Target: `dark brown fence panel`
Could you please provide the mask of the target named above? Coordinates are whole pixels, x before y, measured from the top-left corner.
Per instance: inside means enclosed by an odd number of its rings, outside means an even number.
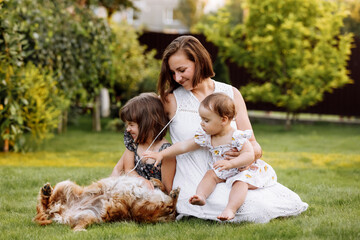
[[[323,114],[331,114],[345,116],[360,116],[360,38],[356,37],[354,44],[355,48],[352,49],[352,53],[349,60],[348,69],[350,72],[350,76],[354,83],[345,86],[339,89],[334,90],[332,93],[326,93],[323,101],[301,112]],[[156,49],[157,53],[156,58],[161,59],[163,52],[168,44],[177,37],[181,35],[177,34],[169,34],[153,32],[145,32],[139,37],[139,41],[143,44],[148,46],[148,49]],[[244,69],[239,67],[235,63],[228,62],[227,64],[229,68],[230,78],[233,86],[238,88],[248,83],[251,79],[249,74]],[[277,111],[283,111],[284,109],[279,108],[271,104],[265,103],[255,103],[247,102],[248,109],[256,110]],[[198,35],[192,35],[198,38],[209,52],[212,57],[212,60],[215,61],[218,51],[217,47],[213,44],[206,41],[205,36],[200,34]]]

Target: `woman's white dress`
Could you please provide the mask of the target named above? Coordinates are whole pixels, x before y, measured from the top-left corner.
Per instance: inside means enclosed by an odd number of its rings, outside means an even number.
[[[180,194],[177,205],[177,210],[179,214],[178,219],[184,216],[193,216],[204,219],[218,220],[217,217],[224,209],[228,201],[228,197],[231,189],[224,183],[217,184],[215,190],[208,198],[204,206],[191,205],[188,200],[195,194],[197,186],[208,169],[208,160],[211,156],[207,148],[202,148],[195,151],[183,154],[177,156],[176,172],[172,188],[181,187]],[[249,190],[246,199],[244,203],[237,212],[235,217],[231,222],[240,222],[247,221],[259,223],[265,223],[270,221],[271,219],[283,216],[293,216],[299,214],[307,209],[308,204],[301,201],[300,197],[294,192],[279,183],[275,183],[274,185],[256,190]],[[182,86],[173,91],[177,105],[176,115],[170,125],[170,136],[173,143],[186,140],[192,138],[199,127],[201,120],[198,111],[200,103],[196,97],[189,91],[185,90]],[[215,92],[223,92],[233,98],[233,91],[232,86],[219,82],[215,81]]]

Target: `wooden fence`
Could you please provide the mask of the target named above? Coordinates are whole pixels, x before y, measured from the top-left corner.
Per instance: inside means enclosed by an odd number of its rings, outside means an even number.
[[[329,114],[344,116],[353,116],[360,117],[360,38],[356,37],[354,42],[354,46],[348,65],[348,69],[350,73],[350,77],[354,82],[343,87],[335,90],[331,93],[326,93],[323,101],[301,112],[306,113]],[[157,53],[156,58],[161,59],[163,52],[168,44],[174,39],[181,35],[175,34],[169,34],[153,32],[144,32],[139,38],[141,44],[147,45],[149,49],[156,49]],[[238,88],[248,83],[251,79],[249,74],[243,69],[232,63],[227,63],[229,69],[230,79],[234,87]],[[278,111],[285,111],[283,109],[267,103],[256,103],[246,102],[248,109],[253,110]],[[209,52],[213,60],[215,60],[218,53],[218,49],[214,44],[207,42],[204,35],[193,35],[198,38]]]

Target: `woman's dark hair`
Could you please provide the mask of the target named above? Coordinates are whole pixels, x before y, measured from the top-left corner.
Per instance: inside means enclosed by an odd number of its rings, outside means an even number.
[[[178,51],[182,51],[186,55],[189,60],[195,62],[195,70],[193,78],[193,87],[194,87],[206,78],[215,76],[213,69],[210,55],[198,39],[192,36],[180,36],[174,40],[168,45],[163,54],[160,76],[158,82],[158,91],[160,95],[162,101],[165,101],[167,95],[180,86],[173,78],[168,62],[170,57]]]
[[[138,124],[139,130],[139,134],[135,142],[140,144],[145,143],[149,136],[150,137],[155,138],[165,126],[168,121],[167,115],[166,115],[161,101],[155,93],[143,93],[131,99],[121,108],[120,113],[120,117],[124,122],[128,121],[134,122]],[[159,136],[157,140],[162,140],[166,133],[165,129]]]
[[[210,110],[214,112],[221,117],[227,117],[231,120],[235,117],[236,113],[235,105],[233,100],[227,95],[223,93],[213,93],[208,96],[201,102],[201,106]]]

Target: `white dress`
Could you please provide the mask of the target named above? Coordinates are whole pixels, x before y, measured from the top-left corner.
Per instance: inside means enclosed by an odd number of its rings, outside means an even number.
[[[232,135],[231,143],[217,146],[211,146],[211,136],[209,135],[200,127],[196,132],[194,138],[195,143],[201,146],[206,148],[210,151],[211,155],[208,164],[208,168],[214,171],[218,178],[226,180],[226,184],[230,189],[235,181],[241,181],[249,184],[253,186],[258,188],[262,188],[270,186],[275,184],[277,180],[277,176],[273,168],[268,164],[262,160],[258,159],[251,164],[248,169],[231,168],[231,169],[220,171],[213,167],[214,163],[218,161],[223,160],[226,152],[234,148],[236,148],[239,152],[242,148],[244,143],[248,141],[252,134],[251,130],[240,131],[242,130],[235,130]]]
[[[231,189],[224,183],[219,183],[213,192],[208,198],[204,206],[191,205],[188,200],[194,194],[199,183],[208,169],[208,160],[211,156],[209,151],[203,147],[195,151],[183,154],[177,156],[176,171],[173,183],[173,188],[180,187],[181,189],[177,204],[178,220],[185,216],[193,216],[204,219],[218,220],[217,217],[224,209],[228,201],[228,197]],[[294,192],[279,183],[276,183],[269,187],[248,191],[246,199],[244,203],[237,212],[232,222],[240,222],[247,221],[259,223],[265,223],[276,217],[285,216],[293,216],[299,214],[307,209],[308,204],[301,201],[300,197]],[[170,125],[170,136],[173,143],[186,140],[192,138],[200,125],[201,119],[198,113],[198,109],[200,104],[198,100],[191,92],[179,87],[174,92],[177,105],[176,115]],[[233,91],[231,86],[226,84],[215,81],[215,92],[223,92],[233,98]]]

